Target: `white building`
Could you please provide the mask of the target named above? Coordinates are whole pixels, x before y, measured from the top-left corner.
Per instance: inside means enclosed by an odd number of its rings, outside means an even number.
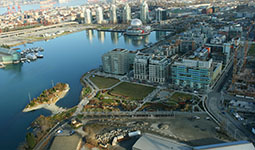
[[[131,20],[131,9],[128,3],[126,3],[124,7],[123,14],[123,23],[129,23]]]
[[[117,16],[116,7],[113,3],[113,5],[111,5],[110,12],[110,21],[112,24],[116,24],[117,22]]]
[[[169,74],[169,64],[170,64],[167,58],[165,57],[152,57],[151,59],[150,57],[149,64],[149,79],[151,82],[163,84],[168,80]]]
[[[140,9],[140,18],[142,22],[146,24],[147,23],[149,19],[148,20],[149,15],[149,11],[147,2],[145,1],[144,1],[141,6]]]
[[[85,21],[86,24],[91,24],[92,23],[91,10],[89,9],[85,9],[85,15],[84,13]]]
[[[146,54],[144,54],[138,53],[135,58],[134,61],[134,78],[140,80],[147,80],[149,75],[149,67],[148,69],[149,64],[149,60],[150,56]]]
[[[221,34],[215,34],[211,40],[210,43],[213,44],[223,44],[226,40],[226,36]]]
[[[103,22],[103,9],[100,7],[99,6],[96,10],[96,16],[97,24],[102,24]]]

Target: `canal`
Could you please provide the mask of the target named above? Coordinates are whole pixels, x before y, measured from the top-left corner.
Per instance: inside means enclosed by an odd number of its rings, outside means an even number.
[[[45,55],[43,59],[39,59],[34,62],[7,66],[5,69],[0,69],[0,115],[1,121],[0,128],[1,134],[0,145],[0,149],[7,149],[9,150],[16,149],[20,143],[24,141],[26,132],[32,121],[36,119],[40,115],[50,115],[50,112],[46,110],[39,110],[27,113],[23,113],[22,110],[29,101],[28,94],[30,94],[32,98],[36,97],[44,90],[51,87],[51,83],[64,82],[69,84],[71,89],[65,98],[61,99],[57,104],[59,106],[69,108],[78,104],[81,89],[81,85],[79,81],[81,76],[86,72],[101,65],[101,56],[105,53],[115,48],[125,48],[129,50],[135,50],[143,48],[145,43],[154,42],[160,39],[160,36],[165,34],[161,32],[152,32],[149,36],[138,38],[132,38],[124,36],[119,33],[101,32],[89,30],[70,34],[47,41],[34,42],[33,44],[29,44],[18,46],[19,48],[23,49],[31,47],[42,47],[46,50],[41,54]]]

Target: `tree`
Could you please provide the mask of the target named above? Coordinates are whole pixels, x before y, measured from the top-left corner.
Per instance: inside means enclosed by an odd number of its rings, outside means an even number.
[[[9,30],[8,26],[7,28],[6,26],[3,30],[4,32],[8,32]]]
[[[26,137],[26,141],[28,145],[29,149],[33,149],[34,148],[36,144],[36,140],[34,136],[34,134],[33,134],[29,132],[30,133],[27,133]]]
[[[8,45],[2,44],[0,47],[1,47],[5,48],[10,49],[10,46]]]

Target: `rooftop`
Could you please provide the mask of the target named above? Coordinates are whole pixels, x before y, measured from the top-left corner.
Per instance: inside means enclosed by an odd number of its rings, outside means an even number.
[[[255,148],[252,143],[251,143],[247,141],[238,141],[234,142],[224,143],[219,144],[215,144],[202,146],[194,147],[194,150],[255,150]]]
[[[81,142],[81,137],[76,134],[71,135],[73,136],[57,136],[55,137],[53,142],[50,148],[50,150],[76,150],[79,146]]]
[[[183,56],[184,59],[194,60],[201,61],[209,61],[210,59],[210,57],[208,57],[210,52],[210,48],[205,47],[201,47],[199,48],[194,51],[190,51]]]
[[[175,141],[158,136],[152,134],[146,133],[134,144],[133,148],[135,148],[141,150],[191,150],[193,149],[189,146],[185,144],[179,143]]]
[[[11,55],[15,53],[17,51],[10,49],[8,49],[0,47],[0,55]]]

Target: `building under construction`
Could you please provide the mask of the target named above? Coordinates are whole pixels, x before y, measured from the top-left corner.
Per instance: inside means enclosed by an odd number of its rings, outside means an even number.
[[[238,50],[235,51],[234,66],[233,72],[232,83],[230,86],[229,91],[231,94],[238,95],[253,97],[255,97],[255,69],[254,65],[255,61],[255,56],[249,55],[248,50],[248,44],[246,41],[244,49],[244,55],[239,61],[237,57]],[[249,50],[249,52],[251,51],[255,51],[255,49],[254,45],[252,45]]]

